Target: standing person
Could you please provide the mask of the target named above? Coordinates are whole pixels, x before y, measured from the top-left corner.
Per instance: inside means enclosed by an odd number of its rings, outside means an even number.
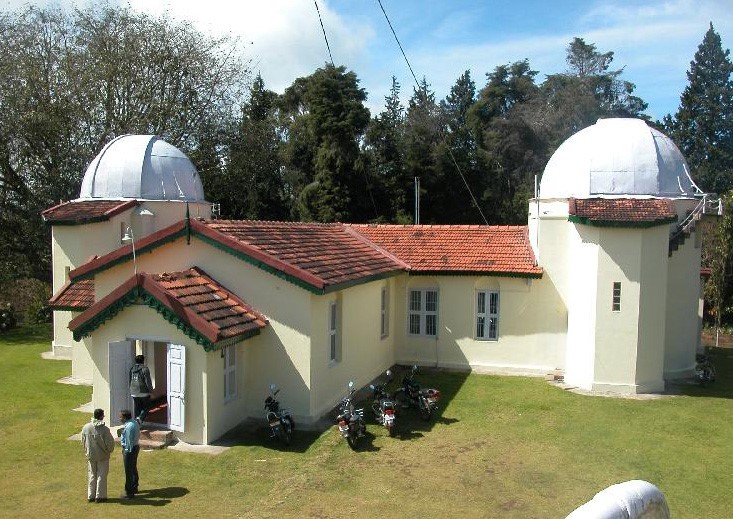
[[[81,441],[87,459],[88,477],[88,501],[100,503],[107,501],[107,479],[109,471],[109,465],[110,455],[114,449],[114,439],[109,429],[103,421],[104,417],[104,411],[98,408],[93,411],[93,417],[91,421],[83,426],[81,433]]]
[[[124,424],[121,434],[121,439],[123,462],[125,473],[125,494],[121,496],[121,499],[132,499],[138,491],[139,477],[137,467],[137,460],[139,452],[139,445],[140,427],[138,421],[132,418],[132,413],[128,410],[122,410],[119,417]]]
[[[144,421],[147,411],[153,387],[149,369],[144,363],[145,358],[142,354],[135,357],[135,365],[132,366],[129,373],[129,386],[134,405],[134,417],[141,423]]]

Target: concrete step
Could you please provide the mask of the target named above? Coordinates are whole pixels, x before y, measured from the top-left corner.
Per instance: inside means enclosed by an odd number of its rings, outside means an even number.
[[[172,431],[164,429],[158,429],[143,427],[140,432],[139,444],[141,449],[145,449],[149,450],[156,449],[162,449],[175,443],[176,439]],[[120,440],[118,435],[115,439],[119,444]]]

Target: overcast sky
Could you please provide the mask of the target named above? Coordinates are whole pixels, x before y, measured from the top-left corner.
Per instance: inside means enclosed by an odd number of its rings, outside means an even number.
[[[538,83],[548,74],[564,71],[566,47],[575,35],[595,44],[600,52],[614,51],[613,68],[625,68],[622,78],[636,83],[636,93],[650,104],[647,112],[655,119],[677,110],[680,95],[687,83],[686,70],[711,21],[727,49],[733,45],[733,0],[516,0],[381,0],[418,79],[425,76],[439,99],[444,98],[460,74],[469,68],[478,89],[485,84],[485,74],[498,65],[528,58],[532,68],[539,71]],[[414,82],[377,0],[133,0],[117,2],[157,15],[166,11],[174,18],[191,20],[203,32],[227,32],[238,36],[256,71],[261,73],[267,87],[280,93],[298,77],[308,75],[329,59],[315,4],[319,7],[335,64],[354,70],[369,95],[368,105],[373,112],[381,111],[393,74],[401,82],[404,102],[411,95]],[[15,0],[0,0],[4,8],[14,8],[25,3]],[[37,0],[32,4],[45,5],[52,2]],[[56,4],[71,5],[67,0]]]

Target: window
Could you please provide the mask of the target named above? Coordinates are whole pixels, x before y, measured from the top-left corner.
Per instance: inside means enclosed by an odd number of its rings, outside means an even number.
[[[433,289],[417,289],[409,291],[409,308],[408,331],[410,335],[437,336],[438,322],[438,291]]]
[[[222,353],[224,364],[224,397],[225,401],[233,400],[237,395],[236,366],[236,346],[234,345],[223,347]]]
[[[620,311],[621,301],[621,282],[614,282],[613,285],[612,308],[612,311],[616,312]]]
[[[498,340],[499,305],[499,291],[478,291],[476,302],[476,338],[482,340]]]
[[[339,337],[339,330],[338,301],[331,301],[329,304],[328,319],[328,329],[329,351],[329,360],[332,362],[336,362],[341,360],[341,349]]]
[[[387,287],[382,287],[381,292],[380,320],[380,336],[383,338],[387,337],[389,333],[388,310],[388,292]]]

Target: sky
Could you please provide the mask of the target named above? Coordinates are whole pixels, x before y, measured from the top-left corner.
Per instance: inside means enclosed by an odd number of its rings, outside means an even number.
[[[614,51],[613,69],[624,69],[621,78],[636,84],[636,94],[649,104],[647,112],[654,120],[677,111],[680,95],[687,84],[686,72],[711,21],[726,50],[733,46],[733,0],[514,0],[380,0],[418,80],[425,77],[439,100],[444,98],[461,73],[469,69],[478,89],[485,85],[487,73],[499,65],[527,59],[532,69],[538,71],[537,82],[541,82],[546,75],[566,71],[566,47],[575,36],[596,45],[598,52]],[[334,63],[355,72],[368,96],[367,105],[374,115],[382,110],[394,75],[399,82],[405,104],[416,85],[377,0],[110,0],[155,15],[166,13],[174,19],[190,21],[200,30],[208,34],[227,33],[239,39],[245,58],[249,59],[254,73],[260,73],[267,88],[282,93],[296,78],[309,75],[330,60],[323,33],[325,29]],[[35,0],[30,4],[70,6],[71,0]],[[15,9],[27,2],[17,0],[0,0],[3,9]],[[322,31],[316,4],[323,22]],[[88,5],[83,0],[75,5]]]

